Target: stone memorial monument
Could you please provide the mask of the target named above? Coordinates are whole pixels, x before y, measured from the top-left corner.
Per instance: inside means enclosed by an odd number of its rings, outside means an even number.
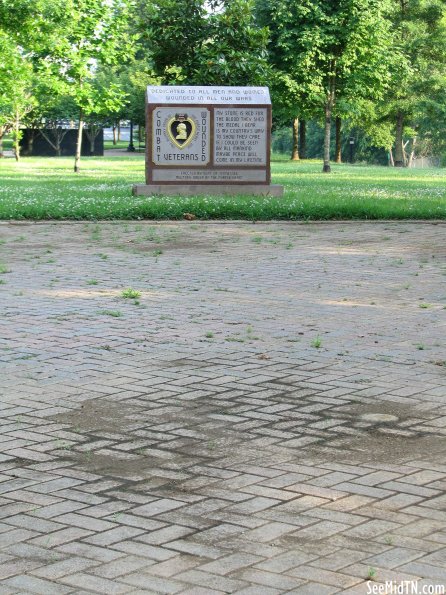
[[[268,87],[206,87],[186,86],[148,86],[147,91],[146,120],[146,184],[133,186],[134,195],[166,194],[171,195],[224,194],[242,194],[282,196],[284,187],[270,184],[271,102]]]

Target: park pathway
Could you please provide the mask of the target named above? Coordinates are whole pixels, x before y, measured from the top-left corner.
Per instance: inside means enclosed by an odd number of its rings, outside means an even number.
[[[155,593],[273,595],[281,593],[370,593],[369,587],[389,581],[418,580],[419,587],[446,584],[446,249],[444,224],[402,222],[301,224],[201,223],[184,221],[157,224],[152,222],[1,224],[0,231],[1,294],[0,594]]]

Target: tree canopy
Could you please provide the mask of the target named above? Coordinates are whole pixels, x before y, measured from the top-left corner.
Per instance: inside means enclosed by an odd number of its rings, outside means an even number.
[[[418,149],[441,155],[446,154],[446,2],[439,0],[107,0],[0,0],[0,143],[5,132],[13,130],[17,159],[22,125],[31,122],[36,126],[57,128],[63,120],[76,118],[80,133],[86,121],[88,128],[129,119],[144,125],[144,91],[147,84],[268,85],[272,90],[275,125],[280,126],[294,124],[296,145],[299,126],[303,140],[306,120],[323,125],[324,171],[330,171],[331,125],[336,120],[337,144],[341,142],[341,124],[346,132],[360,135],[364,144],[388,151],[396,165],[404,165]],[[74,170],[79,171],[80,150],[79,146]]]

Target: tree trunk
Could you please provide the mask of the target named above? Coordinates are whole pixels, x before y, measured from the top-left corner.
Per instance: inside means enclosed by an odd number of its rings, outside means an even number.
[[[28,137],[28,141],[27,154],[28,156],[32,156],[33,152],[33,148],[35,136],[35,130],[33,129],[32,128]]]
[[[14,145],[15,158],[16,162],[20,162],[20,127],[19,129],[20,124],[20,120],[18,112],[17,111],[14,126],[14,138],[13,147]]]
[[[56,155],[59,157],[63,156],[62,155],[62,144],[63,140],[67,133],[66,129],[59,128],[57,129],[56,130]]]
[[[335,89],[336,65],[333,61],[331,65],[332,72],[329,84],[329,90],[325,106],[325,120],[324,143],[324,154],[323,173],[331,173],[330,160],[331,129],[332,112],[335,102]]]
[[[5,132],[5,128],[2,126],[0,126],[0,158],[2,158],[4,157],[3,148],[3,140]]]
[[[80,164],[82,144],[83,120],[83,115],[82,110],[79,115],[78,130],[78,134],[77,138],[75,158],[74,170],[75,174],[80,172]]]
[[[408,162],[408,166],[409,168],[412,167],[413,163],[414,156],[415,152],[415,147],[417,139],[415,136],[412,140],[411,152],[409,158]]]
[[[296,117],[293,121],[293,140],[292,149],[291,160],[295,160],[297,161],[300,159],[299,154],[298,142],[299,126],[299,118]]]
[[[96,136],[94,133],[94,131],[92,131],[92,133],[89,140],[90,140],[90,156],[94,156],[95,148],[95,140]]]
[[[305,119],[300,121],[299,132],[299,150],[301,160],[306,158],[306,123]]]
[[[395,144],[394,167],[404,167],[403,141],[403,137],[404,117],[400,111],[397,115],[396,125]]]
[[[403,142],[403,158],[404,166],[406,167],[408,163],[408,159],[407,155],[406,148],[409,142],[410,141],[405,141],[407,142]]]
[[[325,106],[325,120],[324,143],[324,154],[323,169],[323,173],[331,173],[330,160],[330,153],[331,131],[331,124],[332,104],[330,99],[328,99]]]
[[[143,135],[143,130],[144,130],[142,126],[140,125],[138,125],[138,141],[140,145],[143,141],[144,136]]]
[[[113,129],[113,145],[116,145],[117,143],[117,128],[115,122],[113,125],[112,131]]]
[[[121,130],[120,121],[118,121],[117,128],[117,140],[120,141],[121,139]]]
[[[392,148],[390,146],[389,153],[389,166],[394,167],[394,160]]]
[[[342,122],[341,117],[337,116],[335,122],[336,126],[336,137],[335,158],[335,162],[338,163],[342,163],[341,148],[341,134]]]

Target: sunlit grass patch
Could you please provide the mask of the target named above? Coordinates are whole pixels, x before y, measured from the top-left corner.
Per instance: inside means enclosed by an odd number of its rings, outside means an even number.
[[[144,155],[123,153],[121,157],[83,158],[81,172],[78,176],[72,172],[73,162],[72,158],[25,158],[17,165],[13,159],[5,159],[0,162],[0,219],[79,219],[84,220],[137,219],[183,219],[185,213],[191,213],[197,219],[297,220],[364,219],[446,219],[446,169],[404,169],[357,165],[333,165],[333,174],[321,174],[321,163],[317,161],[291,162],[285,157],[272,156],[272,182],[285,185],[284,198],[246,196],[146,197],[131,196],[131,185],[144,182]]]

